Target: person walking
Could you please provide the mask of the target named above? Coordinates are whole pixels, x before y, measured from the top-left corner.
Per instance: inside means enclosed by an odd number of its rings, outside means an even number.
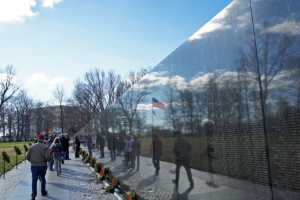
[[[48,141],[48,147],[50,147],[54,141],[54,140],[56,137],[57,136],[53,133],[52,133]],[[50,171],[53,171],[54,160],[52,156],[51,156],[50,160],[48,162],[48,166]]]
[[[60,135],[59,139],[60,137],[60,142],[62,146],[63,151],[62,155],[63,154],[62,164],[64,164],[64,160],[68,159],[67,158],[67,154],[68,144],[67,138],[63,135]]]
[[[130,167],[132,170],[135,169],[136,164],[135,160],[136,162],[136,145],[135,141],[134,136],[130,136],[129,147],[130,147],[129,150]]]
[[[155,175],[157,176],[159,175],[160,165],[160,158],[162,154],[162,143],[160,139],[158,134],[153,134],[152,145],[152,161],[155,168]]]
[[[191,151],[192,149],[190,144],[187,140],[186,138],[182,137],[182,136],[180,132],[176,132],[176,138],[174,147],[173,151],[175,155],[176,171],[176,177],[171,181],[175,184],[176,188],[178,188],[180,172],[181,165],[182,166],[185,168],[189,182],[190,182],[190,188],[193,188],[194,186],[194,182],[192,176],[190,164],[191,160]]]
[[[104,152],[105,144],[105,137],[104,139],[103,135],[100,135],[99,139],[99,143],[100,147],[101,158],[104,158],[105,156]]]
[[[79,158],[80,146],[80,141],[78,136],[76,136],[75,139],[75,158]]]
[[[92,136],[88,135],[86,139],[87,146],[89,154],[91,157],[93,154],[92,152],[93,146]]]
[[[110,152],[111,161],[114,161],[116,158],[116,142],[115,137],[112,133],[108,133],[107,136],[107,140],[108,148]]]
[[[126,167],[129,167],[130,157],[131,148],[130,145],[130,138],[131,137],[127,136],[126,135],[125,140],[124,155],[125,159],[125,163]]]
[[[116,154],[117,146],[117,142],[116,135],[114,134],[112,134],[112,146],[111,157],[114,162],[116,159]]]
[[[53,143],[50,148],[53,155],[53,156],[55,167],[56,173],[57,171],[57,175],[58,177],[61,173],[61,168],[62,152],[63,152],[62,145],[61,146],[59,138],[55,138],[54,142]]]
[[[139,135],[136,135],[135,138],[135,149],[136,163],[136,167],[137,167],[136,171],[139,171],[140,167],[140,162],[141,146],[141,142],[139,138]]]
[[[26,158],[31,164],[32,182],[32,189],[31,200],[36,200],[35,199],[37,195],[37,184],[38,178],[41,182],[41,192],[42,196],[46,196],[48,193],[46,189],[46,178],[45,178],[47,170],[47,163],[50,159],[50,152],[48,147],[44,142],[44,137],[42,134],[38,134],[37,137],[37,143],[31,146],[27,153]]]
[[[66,160],[70,160],[69,152],[70,142],[70,138],[68,134],[64,134],[66,135],[64,136],[66,140],[66,147],[65,149],[66,153]]]

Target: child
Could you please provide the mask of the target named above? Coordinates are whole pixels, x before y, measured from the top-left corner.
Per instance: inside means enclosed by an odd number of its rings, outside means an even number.
[[[51,144],[51,148],[53,155],[55,167],[55,170],[57,171],[57,175],[58,177],[61,173],[61,162],[63,154],[62,155],[63,149],[61,143],[60,145],[60,140],[59,138],[55,138],[55,139],[52,145]]]

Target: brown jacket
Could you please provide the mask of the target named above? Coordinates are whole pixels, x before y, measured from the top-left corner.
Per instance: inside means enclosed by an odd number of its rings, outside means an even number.
[[[50,151],[46,145],[42,143],[37,143],[33,145],[32,145],[28,152],[26,157],[28,161],[30,161],[32,166],[47,166],[47,161],[49,161],[51,157],[50,155]]]

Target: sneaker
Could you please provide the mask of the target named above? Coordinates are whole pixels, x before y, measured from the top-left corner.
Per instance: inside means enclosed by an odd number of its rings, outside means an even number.
[[[41,195],[43,196],[47,196],[48,194],[48,192],[46,191],[44,192],[42,192]]]
[[[37,195],[32,193],[31,196],[31,200],[35,200],[36,196]]]

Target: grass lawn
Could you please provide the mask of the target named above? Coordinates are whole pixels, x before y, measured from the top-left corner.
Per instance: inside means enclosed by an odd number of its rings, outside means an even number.
[[[17,157],[18,161],[18,163],[22,162],[25,158],[25,154],[24,145],[26,144],[29,149],[29,142],[0,142],[0,174],[2,174],[4,170],[3,163],[2,152],[5,151],[7,152],[10,157],[10,164],[6,163],[5,170],[7,171],[13,168],[16,164],[16,154],[14,148],[14,146],[17,146],[22,152],[22,154]]]

